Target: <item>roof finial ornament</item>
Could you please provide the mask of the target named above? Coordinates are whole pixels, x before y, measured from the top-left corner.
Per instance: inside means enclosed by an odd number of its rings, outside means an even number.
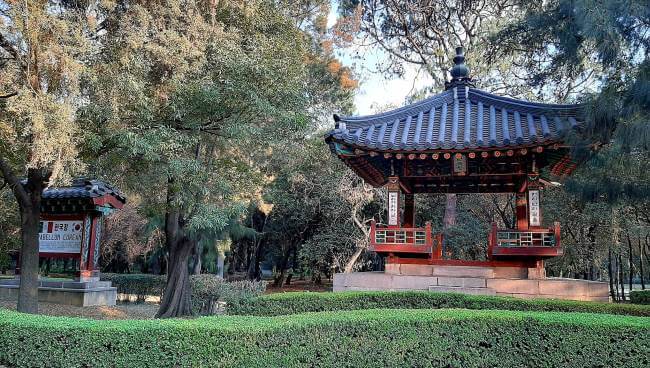
[[[470,71],[468,67],[465,63],[465,59],[463,47],[459,46],[460,47],[456,47],[456,55],[453,59],[455,65],[450,69],[451,81],[445,83],[445,89],[449,89],[458,86],[474,86],[472,78],[468,75]]]

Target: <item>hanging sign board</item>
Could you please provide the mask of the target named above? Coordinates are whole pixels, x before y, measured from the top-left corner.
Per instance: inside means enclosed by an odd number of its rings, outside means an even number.
[[[398,225],[398,192],[389,192],[388,211],[388,225]]]
[[[529,222],[530,226],[541,226],[540,205],[539,190],[530,190],[528,198],[529,204]]]
[[[467,158],[463,155],[459,154],[455,154],[453,158],[453,170],[454,174],[462,176],[466,174],[467,170]]]
[[[65,221],[48,221],[41,221],[41,230],[39,234],[39,252],[44,253],[80,253],[83,236],[83,220]]]

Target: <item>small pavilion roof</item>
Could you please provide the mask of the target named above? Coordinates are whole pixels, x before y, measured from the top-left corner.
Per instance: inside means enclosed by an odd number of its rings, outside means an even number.
[[[328,141],[334,140],[361,148],[380,151],[457,150],[468,150],[498,148],[513,148],[560,141],[565,133],[582,125],[580,119],[581,105],[561,105],[536,103],[499,96],[465,85],[459,85],[414,104],[380,114],[356,117],[335,117],[337,127],[325,136]]]
[[[112,209],[121,209],[126,202],[127,198],[121,191],[109,184],[100,180],[81,178],[73,180],[70,186],[46,189],[42,195],[42,212],[47,213],[67,213],[93,211],[100,207]]]

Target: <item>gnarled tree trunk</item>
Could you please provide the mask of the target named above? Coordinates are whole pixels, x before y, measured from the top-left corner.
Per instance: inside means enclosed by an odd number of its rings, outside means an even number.
[[[169,271],[167,277],[167,283],[164,292],[162,301],[155,318],[170,318],[188,316],[192,315],[191,302],[191,291],[188,264],[194,245],[187,237],[182,237],[175,245],[170,248],[169,255]]]
[[[38,282],[39,260],[39,237],[40,211],[42,194],[50,179],[51,173],[47,170],[35,168],[28,170],[27,183],[23,185],[8,164],[0,158],[0,173],[12,191],[19,206],[21,218],[21,238],[22,242],[20,258],[20,270],[21,274],[17,310],[26,313],[38,313]]]
[[[195,244],[188,236],[184,228],[185,222],[180,209],[176,208],[172,205],[175,194],[172,188],[174,180],[171,177],[168,181],[167,206],[167,210],[165,222],[166,247],[169,254],[167,280],[161,304],[155,318],[169,318],[187,316],[192,315],[191,302],[191,291],[189,275],[189,261],[194,250]]]

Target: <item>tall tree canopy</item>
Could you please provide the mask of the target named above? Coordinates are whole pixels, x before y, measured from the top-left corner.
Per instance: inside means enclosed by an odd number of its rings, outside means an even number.
[[[308,124],[315,103],[323,104],[345,91],[337,89],[317,88],[329,83],[309,78],[327,58],[317,49],[317,44],[273,3],[264,1],[213,3],[208,7],[199,1],[169,1],[159,2],[135,2],[126,7],[115,4],[106,8],[105,32],[102,36],[102,51],[93,64],[93,77],[89,80],[90,102],[79,119],[94,124],[86,139],[95,145],[89,148],[89,155],[103,154],[98,167],[117,167],[127,187],[145,194],[142,201],[153,213],[165,213],[164,229],[169,260],[168,282],[158,317],[172,317],[190,314],[190,291],[188,285],[188,261],[202,239],[219,236],[232,219],[241,216],[249,201],[257,199],[261,186],[269,179],[259,166],[272,151],[272,146]],[[339,82],[340,74],[329,80]]]
[[[79,129],[75,121],[75,113],[82,102],[80,84],[92,47],[90,40],[94,31],[86,16],[85,9],[67,2],[37,1],[4,1],[0,3],[0,128],[0,172],[4,181],[12,191],[19,208],[22,234],[20,290],[18,304],[18,311],[37,313],[38,255],[38,230],[42,192],[51,183],[64,182],[71,174],[79,171],[83,166],[77,158]],[[26,182],[20,183],[23,177],[27,177]],[[59,7],[55,12],[53,6]]]

